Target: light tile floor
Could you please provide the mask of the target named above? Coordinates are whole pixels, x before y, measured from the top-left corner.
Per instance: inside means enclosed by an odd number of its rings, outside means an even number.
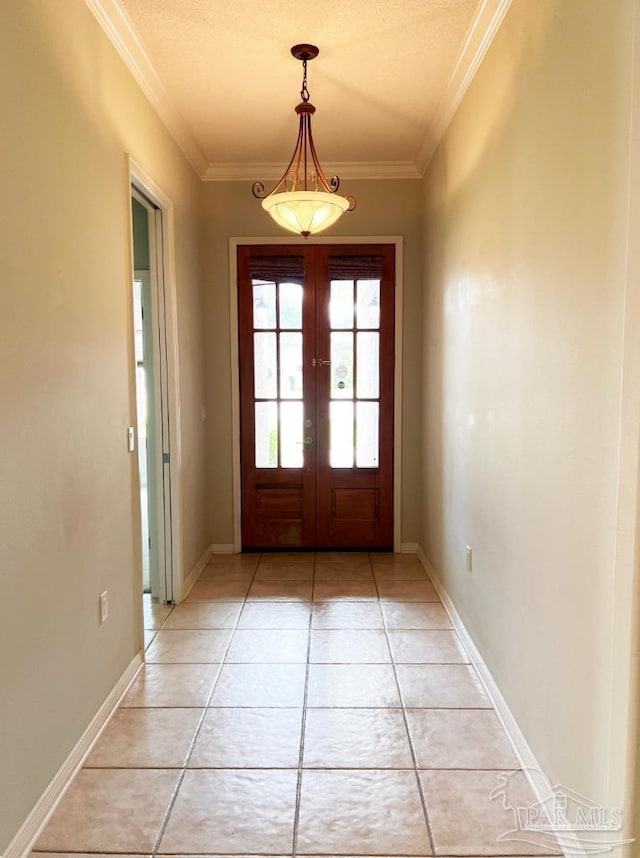
[[[220,556],[212,559],[184,603],[174,608],[145,601],[146,663],[39,839],[34,858],[71,853],[150,855],[514,856],[551,854],[543,843],[498,838],[514,828],[514,808],[535,802],[485,691],[435,591],[416,557],[405,555],[334,553]]]

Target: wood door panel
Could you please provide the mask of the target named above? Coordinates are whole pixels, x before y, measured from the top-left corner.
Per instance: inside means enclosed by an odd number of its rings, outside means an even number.
[[[331,491],[331,517],[335,522],[348,521],[358,521],[377,522],[379,518],[379,491],[374,488],[370,489],[358,488],[339,488],[333,487]]]
[[[304,482],[302,472],[285,474],[265,472],[264,477],[258,477],[251,484],[250,490],[243,491],[243,521],[251,523],[252,543],[244,546],[270,548],[279,547],[304,547],[304,520],[305,516],[304,497]]]
[[[273,488],[269,487],[265,488],[256,487],[256,518],[259,522],[284,519],[289,520],[302,521],[303,515],[303,497],[302,486],[296,489]]]
[[[348,475],[343,476],[338,472],[326,477],[319,487],[319,497],[329,496],[328,513],[321,518],[320,533],[320,544],[324,547],[349,548],[387,548],[390,544],[386,542],[393,529],[392,494],[380,480],[378,473],[359,474],[357,483]]]

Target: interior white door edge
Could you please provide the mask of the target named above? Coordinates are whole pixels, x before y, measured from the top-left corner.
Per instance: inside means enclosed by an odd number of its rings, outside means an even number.
[[[150,211],[150,236],[152,326],[157,370],[154,374],[155,408],[155,419],[161,432],[161,442],[157,446],[155,461],[157,480],[157,498],[158,560],[160,571],[159,601],[180,602],[182,594],[182,554],[180,470],[180,424],[175,276],[173,241],[173,209],[171,201],[153,181],[133,160],[129,159],[130,192]]]

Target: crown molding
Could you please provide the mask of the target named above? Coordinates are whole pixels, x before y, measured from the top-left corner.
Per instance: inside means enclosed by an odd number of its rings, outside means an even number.
[[[279,179],[284,165],[272,163],[209,163],[187,124],[173,102],[148,56],[136,31],[118,0],[85,0],[86,4],[129,69],[153,107],[202,181],[249,181]],[[336,163],[326,170],[327,175],[337,174],[344,179],[416,179],[423,175],[437,147],[471,83],[475,74],[513,0],[481,0],[447,85],[414,162],[348,162]]]
[[[337,175],[342,179],[411,179],[420,178],[421,174],[413,162],[334,162],[324,169],[327,176]],[[283,175],[284,165],[280,163],[255,163],[213,163],[209,165],[202,177],[204,181],[251,181],[278,180]]]
[[[143,45],[136,31],[118,0],[85,0],[86,4],[123,60],[162,121],[198,175],[202,178],[207,168],[207,160],[186,123],[173,102],[149,58]]]
[[[425,172],[438,145],[445,133],[470,85],[481,62],[488,50],[513,0],[482,0],[474,17],[451,75],[416,158],[416,163],[421,175]]]

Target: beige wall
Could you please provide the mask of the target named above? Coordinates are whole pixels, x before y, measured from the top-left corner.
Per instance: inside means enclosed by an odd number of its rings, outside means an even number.
[[[631,590],[637,483],[637,364],[638,329],[625,331],[633,366],[624,359],[625,309],[637,300],[638,283],[627,271],[629,135],[634,0],[515,0],[426,175],[424,382],[424,545],[548,776],[607,805],[624,799]],[[465,544],[473,547],[473,573],[465,571]],[[629,406],[625,426],[621,422],[621,407]],[[627,432],[627,446],[620,447],[621,429]]]
[[[206,312],[206,362],[208,370],[207,395],[209,406],[209,524],[213,543],[233,543],[232,447],[229,298],[229,237],[283,236],[282,232],[251,195],[251,182],[216,182],[204,185],[205,216]],[[403,382],[402,479],[402,541],[417,542],[421,518],[420,453],[420,387],[422,252],[422,207],[420,180],[384,181],[353,181],[343,179],[342,190],[357,197],[357,210],[344,216],[332,230],[332,234],[354,236],[402,235],[404,239],[404,272],[403,357],[405,370]]]
[[[140,648],[141,579],[135,460],[126,450],[126,426],[134,421],[130,280],[129,191],[125,152],[129,152],[174,202],[181,396],[184,522],[183,559],[187,571],[207,546],[203,494],[204,430],[199,418],[203,398],[198,215],[200,184],[82,1],[5,0],[0,15],[0,98],[5,118],[0,136],[3,170],[0,216],[0,403],[0,575],[4,608],[0,628],[0,849],[4,849],[123,671]],[[103,626],[98,623],[98,596],[105,588],[110,594],[110,618]]]

